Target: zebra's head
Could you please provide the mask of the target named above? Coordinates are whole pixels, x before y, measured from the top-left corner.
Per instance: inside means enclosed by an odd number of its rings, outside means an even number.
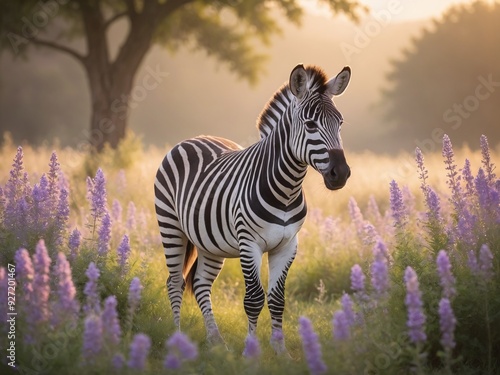
[[[350,169],[345,159],[340,132],[343,120],[341,115],[334,105],[332,98],[343,93],[349,83],[351,72],[350,67],[344,67],[337,76],[327,81],[325,74],[318,68],[299,65],[291,71],[289,86],[291,92],[295,98],[292,112],[291,137],[291,147],[298,160],[311,166],[322,174],[326,188],[333,190],[343,188],[351,174]]]

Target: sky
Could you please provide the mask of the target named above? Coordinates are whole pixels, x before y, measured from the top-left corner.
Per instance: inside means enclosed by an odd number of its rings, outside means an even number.
[[[450,6],[461,3],[468,3],[473,0],[361,0],[361,3],[367,5],[373,13],[378,11],[387,10],[391,7],[396,10],[392,15],[394,20],[404,21],[413,20],[420,20],[432,17],[438,17],[442,12],[450,7]],[[313,13],[323,14],[327,17],[329,13],[327,5],[318,5],[317,0],[302,0],[301,3]]]

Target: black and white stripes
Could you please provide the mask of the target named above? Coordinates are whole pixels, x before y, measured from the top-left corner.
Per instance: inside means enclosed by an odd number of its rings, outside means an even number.
[[[260,281],[261,257],[267,251],[269,255],[269,281],[267,298],[272,320],[273,346],[277,352],[285,351],[282,330],[282,319],[285,301],[285,279],[297,251],[297,234],[306,216],[306,206],[302,190],[302,183],[309,164],[323,175],[326,187],[333,190],[343,187],[350,174],[342,149],[340,130],[342,119],[330,98],[343,92],[349,81],[350,69],[346,68],[336,77],[328,81],[322,71],[317,68],[299,65],[292,72],[289,83],[281,88],[266,106],[258,121],[261,140],[245,150],[231,141],[216,137],[202,136],[184,141],[175,146],[165,157],[157,172],[155,184],[155,206],[169,272],[167,287],[175,323],[180,329],[180,309],[185,285],[192,289],[205,319],[208,340],[215,343],[223,342],[213,315],[210,295],[212,285],[222,268],[225,257],[239,257],[245,281],[244,307],[248,317],[249,334],[255,333],[258,317],[265,303],[265,293]]]

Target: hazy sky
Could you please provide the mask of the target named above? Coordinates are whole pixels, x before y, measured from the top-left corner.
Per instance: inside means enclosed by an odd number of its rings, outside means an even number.
[[[419,20],[438,16],[446,9],[455,4],[471,2],[473,0],[361,0],[361,2],[369,7],[374,12],[388,9],[389,5],[395,7],[399,10],[393,14],[395,20]],[[328,10],[328,6],[318,6],[318,2],[315,0],[302,0],[301,2],[314,13],[322,13],[326,15],[331,14]]]

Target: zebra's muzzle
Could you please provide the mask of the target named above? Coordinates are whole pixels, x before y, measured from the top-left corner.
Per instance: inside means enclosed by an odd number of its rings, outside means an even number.
[[[329,167],[324,171],[322,173],[324,180],[325,186],[330,190],[336,190],[340,189],[345,186],[346,183],[351,174],[350,168],[347,163],[345,157],[344,153],[342,149],[333,149],[328,151],[329,157]]]

